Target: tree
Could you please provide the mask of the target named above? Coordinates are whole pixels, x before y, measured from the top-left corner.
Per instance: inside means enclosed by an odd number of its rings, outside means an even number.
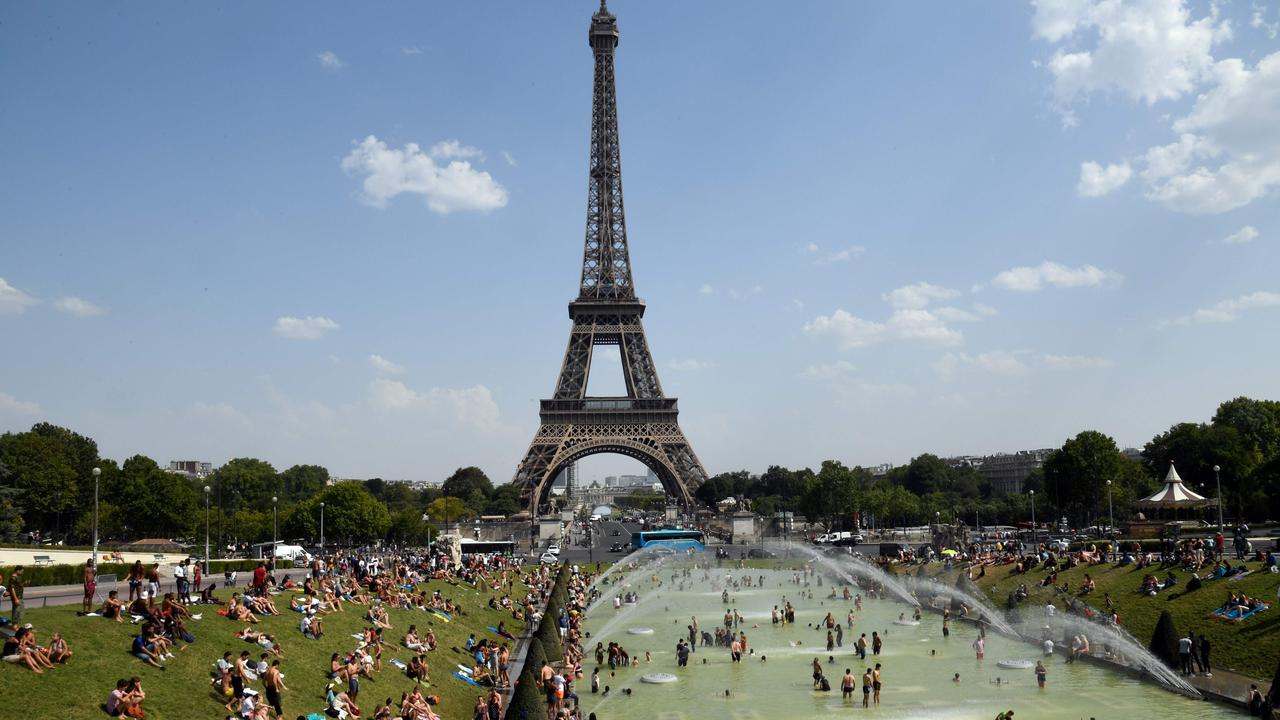
[[[1046,493],[1051,496],[1057,509],[1079,518],[1096,511],[1100,498],[1106,498],[1106,484],[1109,479],[1115,485],[1128,478],[1125,465],[1127,461],[1111,437],[1096,431],[1084,431],[1065,442],[1063,446],[1049,455],[1044,462],[1043,471]]]
[[[479,490],[487,497],[492,493],[493,489],[492,483],[482,470],[474,466],[459,468],[445,480],[441,487],[442,493],[447,496],[466,499],[470,497],[473,491]]]
[[[413,509],[407,509],[394,513],[391,517],[387,540],[392,543],[402,545],[425,545],[430,542],[432,533],[427,523],[423,520],[421,512]]]
[[[55,530],[61,525],[61,516],[76,507],[78,494],[76,479],[76,457],[67,453],[65,443],[57,437],[34,432],[8,433],[0,437],[0,462],[6,466],[13,486],[19,492],[15,503],[23,509],[23,516],[30,525],[42,530]]]
[[[1280,401],[1253,400],[1242,396],[1225,402],[1220,405],[1212,419],[1212,425],[1234,428],[1249,446],[1257,452],[1264,462],[1280,454]]]
[[[521,508],[520,495],[520,488],[510,483],[506,483],[496,487],[485,509],[484,514],[508,516],[520,512]]]
[[[1179,654],[1178,650],[1179,636],[1169,610],[1163,610],[1159,617],[1150,642],[1149,649],[1155,656],[1171,667],[1177,667],[1179,662]]]
[[[816,476],[816,482],[809,486],[803,501],[803,512],[810,521],[820,521],[832,530],[847,519],[851,521],[856,499],[853,473],[839,461],[828,460],[823,462]]]
[[[945,462],[933,454],[925,453],[913,459],[907,467],[904,484],[907,489],[919,495],[923,495],[933,492],[942,491],[948,488],[950,476],[950,468]]]
[[[1238,516],[1243,516],[1246,505],[1253,511],[1261,512],[1266,504],[1252,475],[1260,460],[1258,452],[1232,426],[1189,423],[1180,423],[1154,438],[1143,448],[1144,463],[1153,475],[1163,478],[1171,462],[1175,465],[1180,476],[1189,488],[1206,495],[1212,495],[1216,487],[1214,466],[1219,465],[1225,504],[1234,504]]]
[[[310,537],[318,536],[320,510],[319,503],[324,502],[324,533],[327,543],[333,539],[345,543],[367,543],[384,538],[390,526],[390,516],[386,507],[374,498],[359,481],[346,481],[330,485],[313,497],[298,504],[288,518],[290,534],[300,530]]]
[[[451,524],[474,517],[474,513],[470,510],[462,499],[454,496],[443,496],[431,502],[426,508],[426,512],[431,519],[446,525]]]
[[[290,504],[310,497],[322,491],[328,484],[330,480],[330,474],[326,468],[316,465],[295,465],[280,473],[279,481],[281,500]]]
[[[393,514],[402,510],[415,509],[420,515],[423,505],[419,503],[418,494],[407,483],[399,482],[387,483],[380,498]]]
[[[214,502],[218,503],[221,497],[220,508],[233,510],[248,507],[257,509],[271,506],[271,497],[280,495],[282,491],[281,480],[272,465],[265,461],[253,458],[235,458],[216,470],[210,477],[209,485],[214,488]]]
[[[163,537],[169,539],[186,537],[192,534],[196,523],[198,499],[195,490],[184,476],[162,470],[153,459],[142,455],[135,455],[125,461],[121,469],[118,490],[112,497],[120,511],[119,520],[122,529],[127,535],[135,537]]]

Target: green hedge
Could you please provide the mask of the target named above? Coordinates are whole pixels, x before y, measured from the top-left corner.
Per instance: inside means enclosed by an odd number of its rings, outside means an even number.
[[[84,566],[80,564],[72,565],[55,565],[37,566],[28,564],[23,566],[23,581],[25,586],[30,587],[58,585],[77,585],[83,582]],[[110,564],[104,563],[99,565],[99,574],[115,574],[122,578],[127,575],[130,564]],[[4,566],[0,568],[0,572],[4,577],[7,585],[15,566]]]
[[[536,636],[530,639],[523,669],[516,682],[513,694],[505,715],[506,720],[539,720],[545,716],[546,712],[542,694],[537,687],[538,676],[545,657],[540,640]]]

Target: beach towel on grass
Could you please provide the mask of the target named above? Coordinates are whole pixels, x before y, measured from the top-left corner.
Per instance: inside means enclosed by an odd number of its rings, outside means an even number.
[[[1214,617],[1234,622],[1241,622],[1264,610],[1269,609],[1268,605],[1264,604],[1259,607],[1242,614],[1239,609],[1228,611],[1220,608],[1210,613],[1209,617]]]

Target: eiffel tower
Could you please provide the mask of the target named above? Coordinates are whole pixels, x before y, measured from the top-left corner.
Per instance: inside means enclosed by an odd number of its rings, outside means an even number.
[[[512,480],[535,516],[556,474],[576,460],[598,453],[617,453],[639,460],[656,473],[668,494],[689,508],[693,491],[707,476],[679,425],[676,398],[665,397],[641,322],[646,306],[634,293],[624,215],[613,55],[620,38],[615,19],[602,0],[600,10],[593,15],[588,35],[595,62],[586,230],[579,296],[568,307],[572,327],[563,363],[552,398],[540,401],[540,426]],[[627,393],[625,397],[588,397],[586,393],[593,351],[599,345],[618,347]]]

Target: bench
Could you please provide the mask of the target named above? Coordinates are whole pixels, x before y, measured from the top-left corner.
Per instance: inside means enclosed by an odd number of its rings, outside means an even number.
[[[53,563],[51,556],[45,555],[33,555],[33,564],[37,566],[46,565],[52,565]]]
[[[153,555],[153,561],[158,564],[167,562],[166,554],[158,553]]]

